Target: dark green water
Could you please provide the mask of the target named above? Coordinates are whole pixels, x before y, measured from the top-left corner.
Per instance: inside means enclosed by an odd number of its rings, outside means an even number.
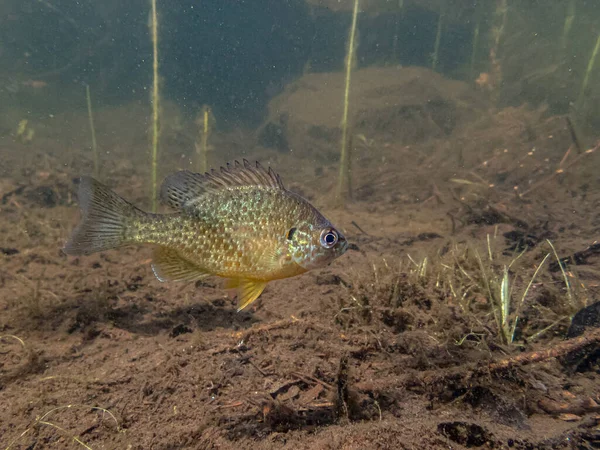
[[[503,1],[439,2],[363,2],[364,10],[359,14],[357,58],[359,67],[378,65],[406,65],[431,66],[439,18],[442,22],[436,70],[449,77],[472,82],[480,72],[489,72],[494,29],[504,24],[497,54],[502,69],[499,104],[548,103],[555,112],[564,113],[574,106],[585,120],[595,122],[599,103],[600,61],[592,68],[584,94],[586,103],[576,105],[599,32],[600,6],[590,1],[508,1],[506,17],[499,16]],[[163,94],[191,112],[205,104],[211,104],[222,125],[239,122],[257,124],[263,119],[268,99],[308,69],[314,72],[342,70],[351,14],[351,0],[344,11],[334,11],[324,2],[310,4],[300,0],[266,0],[230,2],[181,0],[177,2],[159,2],[159,45]],[[10,102],[27,102],[31,94],[25,82],[39,80],[49,84],[48,102],[55,102],[56,109],[69,109],[69,101],[59,101],[89,83],[101,104],[117,104],[145,97],[151,81],[151,45],[148,33],[150,2],[144,1],[5,0],[1,5],[0,32],[0,77],[4,108],[10,108]],[[472,45],[477,28],[478,35],[474,54]]]

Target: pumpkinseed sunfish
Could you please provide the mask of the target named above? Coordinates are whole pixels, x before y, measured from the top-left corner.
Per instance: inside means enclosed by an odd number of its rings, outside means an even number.
[[[279,176],[270,167],[267,171],[257,162],[254,166],[245,160],[204,174],[181,171],[166,177],[161,189],[161,200],[179,212],[170,214],[151,214],[137,208],[91,177],[81,177],[79,187],[79,197],[82,219],[64,248],[64,252],[70,255],[84,255],[132,244],[155,244],[152,267],[159,281],[176,280],[195,281],[211,275],[227,278],[226,288],[239,287],[239,312],[259,297],[269,281],[295,276],[329,263],[344,253],[349,246],[345,238],[321,213],[302,197],[286,189]]]

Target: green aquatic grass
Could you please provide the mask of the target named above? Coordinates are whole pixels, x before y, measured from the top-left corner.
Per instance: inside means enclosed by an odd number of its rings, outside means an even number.
[[[474,241],[448,244],[441,247],[437,254],[418,257],[410,254],[391,265],[384,259],[381,264],[372,264],[372,275],[351,274],[352,283],[344,286],[349,294],[341,299],[334,320],[344,326],[370,323],[380,317],[415,316],[404,309],[403,302],[412,301],[416,296],[434,302],[440,301],[448,307],[457,326],[454,330],[436,328],[436,320],[444,321],[444,313],[432,321],[430,330],[439,338],[453,339],[459,346],[471,338],[484,345],[490,342],[509,347],[523,345],[542,336],[558,326],[567,324],[573,313],[587,303],[580,301],[567,272],[563,272],[564,288],[556,289],[556,278],[548,273],[549,261],[554,257],[559,261],[554,245],[548,241],[539,243],[535,249],[525,248],[510,255],[505,254],[504,246],[496,234],[490,234],[484,242]]]

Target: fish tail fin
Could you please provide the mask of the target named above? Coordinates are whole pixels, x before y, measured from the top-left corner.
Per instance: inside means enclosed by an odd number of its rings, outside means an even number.
[[[127,232],[136,217],[141,218],[146,214],[119,196],[109,188],[91,177],[83,176],[80,180],[78,196],[82,216],[81,221],[75,229],[62,251],[69,255],[84,255],[112,249],[128,243]]]

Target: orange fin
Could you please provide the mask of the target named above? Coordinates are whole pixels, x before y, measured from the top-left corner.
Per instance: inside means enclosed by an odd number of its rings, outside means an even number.
[[[226,281],[226,289],[235,288],[239,289],[238,297],[239,299],[237,312],[241,311],[257,299],[261,294],[265,288],[268,282],[264,281],[245,279],[237,279],[233,278]]]
[[[236,278],[229,278],[225,280],[224,289],[234,289],[239,288],[241,284],[240,283],[241,280]]]
[[[185,259],[175,250],[162,246],[156,248],[153,253],[153,259],[152,268],[154,273],[158,280],[162,282],[167,281],[193,281],[204,278],[210,275],[191,262]]]

